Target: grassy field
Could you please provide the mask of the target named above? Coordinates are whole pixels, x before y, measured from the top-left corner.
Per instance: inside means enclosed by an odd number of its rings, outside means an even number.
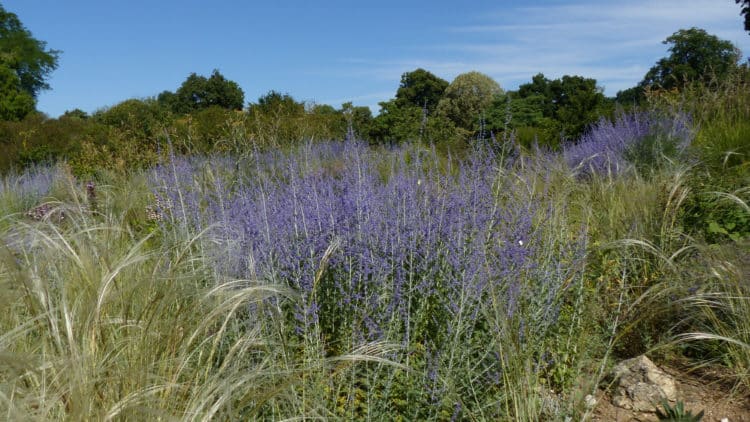
[[[290,149],[233,156],[165,156],[158,166],[138,173],[98,173],[92,182],[74,177],[65,162],[5,176],[0,185],[0,354],[0,415],[10,420],[234,420],[263,419],[482,420],[579,420],[591,414],[584,398],[605,383],[605,376],[614,361],[644,353],[663,361],[678,358],[727,366],[731,384],[750,386],[750,288],[748,159],[750,110],[746,83],[736,81],[719,90],[692,90],[679,98],[659,97],[657,106],[597,124],[575,145],[560,151],[520,150],[511,139],[476,140],[467,150],[454,156],[417,143],[388,148],[348,141],[307,143]]]

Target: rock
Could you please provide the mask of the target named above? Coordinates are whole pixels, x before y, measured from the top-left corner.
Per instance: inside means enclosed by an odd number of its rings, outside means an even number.
[[[658,405],[664,400],[676,401],[676,385],[674,379],[659,368],[643,354],[635,358],[623,361],[616,365],[612,373],[616,386],[612,401],[615,406],[638,412],[655,412]]]
[[[597,401],[595,397],[590,394],[589,394],[585,396],[584,401],[585,404],[587,409],[591,409],[595,407],[597,403]]]

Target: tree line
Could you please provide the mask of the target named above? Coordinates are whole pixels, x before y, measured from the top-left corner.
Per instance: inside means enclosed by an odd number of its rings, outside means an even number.
[[[253,148],[276,148],[307,139],[339,139],[349,136],[377,144],[419,141],[457,149],[480,137],[513,137],[519,144],[557,148],[562,142],[574,142],[598,119],[612,116],[617,109],[643,106],[655,95],[679,91],[692,84],[708,85],[733,73],[747,71],[747,64],[740,64],[741,54],[733,44],[697,28],[678,30],[663,42],[669,46],[669,55],[659,60],[636,86],[619,92],[615,97],[606,97],[595,79],[577,75],[551,79],[540,73],[514,90],[506,91],[489,76],[475,71],[460,74],[449,82],[421,68],[403,74],[393,98],[380,103],[378,115],[373,115],[369,108],[346,103],[337,108],[330,105],[298,101],[287,93],[272,91],[247,104],[241,86],[215,70],[208,76],[191,73],[175,91],[166,90],[151,98],[127,100],[89,115],[76,108],[55,119],[50,119],[34,110],[40,90],[49,89],[46,78],[58,65],[59,51],[48,49],[46,43],[35,39],[15,15],[0,7],[0,144],[6,153],[0,159],[0,171],[62,157],[73,162],[79,171],[92,171],[98,162],[124,168],[153,162],[163,140],[182,152],[243,151]],[[742,12],[747,16],[746,1]]]

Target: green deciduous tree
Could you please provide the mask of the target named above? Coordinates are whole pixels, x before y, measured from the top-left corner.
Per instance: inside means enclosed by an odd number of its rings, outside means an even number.
[[[346,123],[346,130],[347,134],[352,134],[356,138],[361,139],[368,136],[372,127],[373,121],[372,113],[369,107],[363,106],[354,106],[352,102],[345,102],[340,109]]]
[[[498,83],[488,76],[479,72],[473,71],[459,75],[450,83],[438,105],[436,113],[449,119],[459,128],[471,131],[477,131],[480,122],[496,97],[504,92]]]
[[[612,106],[596,83],[596,79],[566,75],[559,79],[551,80],[547,78],[542,74],[538,74],[533,77],[531,82],[520,86],[518,92],[511,96],[511,113],[522,113],[519,117],[514,117],[510,121],[519,126],[538,127],[544,127],[548,134],[556,127],[559,132],[557,138],[575,139],[583,133],[588,125],[596,121],[601,115],[610,113]]]
[[[550,97],[540,93],[533,92],[528,90],[524,93],[528,96],[521,97],[518,92],[512,91],[500,96],[494,101],[487,114],[487,129],[499,136],[502,132],[506,137],[513,133],[517,141],[524,145],[529,146],[534,143],[547,146],[556,146],[559,140],[561,128],[559,123],[550,116],[545,116],[544,109],[551,101]]]
[[[97,122],[115,128],[121,133],[127,135],[133,142],[150,141],[161,135],[164,128],[168,125],[170,120],[169,113],[162,108],[154,99],[130,99],[119,103],[111,107],[95,112],[92,118]]]
[[[617,92],[615,99],[616,103],[624,107],[628,107],[634,105],[640,104],[645,98],[645,88],[641,85],[629,88]]]
[[[0,4],[0,62],[15,72],[20,82],[21,89],[35,98],[39,91],[50,88],[46,81],[50,72],[57,67],[59,51],[55,50],[48,50],[45,42],[33,38],[32,33],[23,26],[16,15],[6,11]]]
[[[59,52],[55,50],[47,50],[45,42],[35,39],[29,30],[24,27],[16,15],[7,11],[0,5],[0,119],[15,120],[21,119],[35,108],[36,97],[41,90],[50,88],[46,81],[48,76],[57,66]]]
[[[380,109],[379,113],[375,118],[371,127],[370,134],[371,141],[378,143],[392,143],[418,139],[420,135],[420,128],[422,127],[423,115],[423,108],[412,105],[400,105],[396,99],[391,100],[379,103]]]
[[[60,116],[60,119],[72,119],[85,120],[89,118],[90,116],[84,111],[78,108],[76,108],[72,110],[66,110],[63,115]]]
[[[670,36],[662,43],[671,45],[669,49],[670,55],[661,59],[648,71],[640,85],[644,87],[649,86],[665,89],[679,88],[688,83],[697,82],[708,83],[715,78],[722,79],[730,72],[737,68],[740,57],[740,52],[730,41],[722,40],[715,36],[708,34],[705,30],[697,28],[681,29]]]
[[[402,75],[400,85],[396,94],[396,101],[400,107],[409,106],[414,106],[427,109],[430,115],[435,109],[449,84],[448,82],[423,69],[419,68],[411,72],[407,72]]]
[[[270,114],[278,116],[299,116],[305,113],[305,103],[296,101],[291,95],[285,93],[283,94],[275,90],[271,90],[266,94],[258,98],[257,103],[251,103],[249,107],[250,114],[259,113]]]
[[[35,100],[29,93],[21,89],[20,80],[14,71],[5,66],[0,65],[0,120],[14,121],[23,119],[28,114],[35,110]]]
[[[214,70],[210,78],[191,73],[176,92],[165,91],[160,94],[157,99],[160,104],[177,113],[188,113],[216,106],[227,109],[241,110],[244,104],[244,93],[236,82],[226,79],[218,70]]]
[[[310,136],[305,119],[305,103],[296,101],[290,94],[283,94],[273,90],[258,98],[257,102],[249,105],[248,114],[252,123],[254,137],[263,145],[277,147],[301,141]]]
[[[552,81],[551,88],[556,108],[555,117],[562,125],[563,137],[571,139],[576,139],[582,134],[590,124],[596,121],[602,116],[610,113],[610,105],[601,88],[597,86],[595,79],[578,76],[565,75],[560,79]]]

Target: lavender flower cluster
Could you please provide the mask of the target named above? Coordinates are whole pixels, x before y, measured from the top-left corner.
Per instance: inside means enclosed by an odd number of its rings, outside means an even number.
[[[689,116],[682,113],[674,113],[670,115],[659,114],[652,112],[621,113],[614,121],[603,117],[595,124],[575,143],[565,146],[563,153],[568,165],[583,175],[600,174],[618,174],[625,170],[633,161],[630,156],[639,148],[643,148],[648,141],[657,141],[655,146],[663,148],[668,145],[678,151],[684,151],[690,144],[694,136]],[[654,155],[661,151],[652,151]]]
[[[172,223],[198,231],[209,228],[212,260],[218,273],[234,277],[260,278],[289,285],[299,292],[303,300],[292,312],[298,333],[304,333],[313,325],[322,326],[329,336],[346,337],[352,342],[377,339],[404,342],[433,341],[455,329],[455,321],[477,321],[490,300],[511,317],[526,303],[539,303],[540,309],[533,311],[553,324],[555,312],[552,298],[571,274],[552,274],[572,268],[561,263],[584,255],[581,243],[555,246],[558,262],[540,265],[540,250],[552,250],[539,229],[545,208],[521,178],[499,176],[500,161],[489,148],[479,148],[467,158],[459,160],[441,156],[433,150],[413,145],[391,150],[374,150],[356,141],[308,144],[294,151],[257,154],[252,158],[238,162],[227,157],[193,158],[174,157],[154,170],[152,179],[156,196],[171,204]]]
[[[36,201],[49,193],[56,179],[62,177],[58,168],[47,166],[39,166],[35,165],[27,168],[20,174],[10,174],[0,178],[0,195],[12,193],[22,198],[32,198]]]

